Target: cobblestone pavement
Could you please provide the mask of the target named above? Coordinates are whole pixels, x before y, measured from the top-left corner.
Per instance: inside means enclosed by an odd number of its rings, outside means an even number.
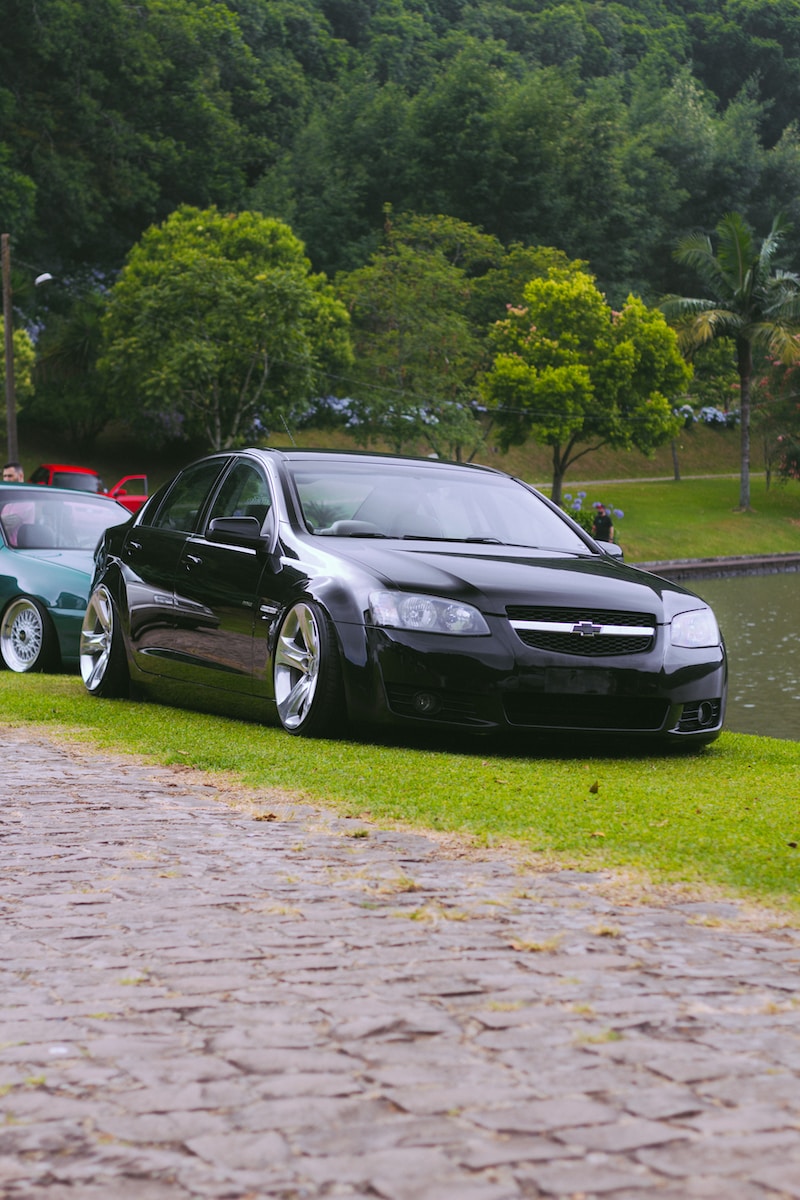
[[[183,1200],[189,1198],[381,1197],[385,1200],[511,1200],[546,1197],[748,1200],[800,1196],[799,933],[747,925],[733,904],[626,904],[604,876],[535,872],[508,852],[461,856],[432,837],[386,831],[274,797],[248,809],[221,802],[219,782],[192,772],[87,752],[30,730],[5,730],[1,886],[0,1194],[8,1200]]]

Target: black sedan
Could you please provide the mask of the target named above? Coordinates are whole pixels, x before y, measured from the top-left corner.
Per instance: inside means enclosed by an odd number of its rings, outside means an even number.
[[[679,585],[623,564],[616,547],[597,543],[537,490],[494,469],[423,459],[325,451],[254,449],[217,454],[193,463],[150,499],[128,525],[108,531],[101,542],[81,639],[81,673],[88,692],[100,696],[126,695],[130,687],[169,700],[277,719],[292,735],[323,736],[373,723],[472,731],[561,731],[660,738],[674,743],[705,743],[718,737],[724,718],[728,669],[723,641],[711,608]]]

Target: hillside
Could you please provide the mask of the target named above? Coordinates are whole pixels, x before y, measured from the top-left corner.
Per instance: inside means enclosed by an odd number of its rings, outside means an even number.
[[[83,455],[66,454],[67,461],[95,467],[109,485],[125,474],[141,470],[147,473],[152,491],[186,462],[205,453],[202,446],[179,445],[166,452],[156,452],[150,447],[133,443],[117,428],[102,436],[92,450]],[[674,478],[671,446],[666,445],[649,458],[638,452],[616,452],[604,449],[585,455],[569,474],[566,489],[586,481]],[[739,469],[739,437],[737,431],[718,431],[704,427],[698,427],[683,434],[678,442],[678,457],[681,476],[736,474]],[[551,477],[549,449],[530,443],[502,454],[490,441],[487,448],[473,459],[548,488]],[[40,443],[31,429],[20,430],[20,446],[23,464],[28,475],[40,461],[62,461],[65,455],[63,449]],[[310,432],[296,439],[298,445],[356,449],[354,442],[342,432]],[[273,446],[288,446],[293,443],[287,434],[275,432],[268,441]],[[763,471],[763,462],[758,445],[754,440],[753,472]],[[419,453],[426,454],[428,449],[420,446]]]

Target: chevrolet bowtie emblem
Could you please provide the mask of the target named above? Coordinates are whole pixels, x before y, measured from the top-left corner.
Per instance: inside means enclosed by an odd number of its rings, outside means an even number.
[[[602,632],[602,626],[595,624],[590,621],[583,621],[573,626],[572,633],[588,637],[592,637]]]

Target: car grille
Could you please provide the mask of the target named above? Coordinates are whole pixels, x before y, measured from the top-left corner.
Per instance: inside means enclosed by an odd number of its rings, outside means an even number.
[[[506,717],[510,724],[537,728],[653,732],[662,729],[670,707],[666,701],[639,697],[602,697],[587,695],[554,695],[547,692],[507,696],[504,702]]]
[[[645,652],[654,645],[656,621],[652,614],[614,610],[516,605],[506,608],[507,616],[518,637],[526,646],[582,657],[594,657],[628,655]]]

